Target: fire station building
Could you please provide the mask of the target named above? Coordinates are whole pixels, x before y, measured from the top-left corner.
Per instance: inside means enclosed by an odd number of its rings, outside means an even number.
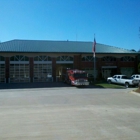
[[[61,81],[62,72],[64,68],[68,68],[81,69],[87,71],[90,76],[94,74],[94,61],[93,54],[92,50],[93,42],[68,41],[57,41],[35,40],[13,40],[9,41],[0,43],[0,83],[11,83],[34,82],[50,82]],[[103,78],[105,79],[109,76],[116,74],[124,74],[130,76],[135,73],[139,72],[138,62],[139,64],[138,56],[139,56],[138,52],[128,50],[120,48],[102,44],[96,43],[96,49],[95,66],[96,72],[95,70],[96,75],[95,75],[97,79]]]

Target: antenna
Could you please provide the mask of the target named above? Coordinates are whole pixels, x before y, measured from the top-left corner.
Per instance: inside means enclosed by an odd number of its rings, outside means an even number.
[[[139,39],[140,37],[140,26],[139,28]]]

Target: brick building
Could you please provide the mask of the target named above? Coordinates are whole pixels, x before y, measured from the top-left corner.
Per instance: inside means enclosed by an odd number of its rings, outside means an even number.
[[[34,40],[13,40],[9,41],[0,43],[0,83],[9,83],[32,82],[39,82],[56,81],[60,80],[63,68],[73,68],[86,70],[88,73],[93,75],[94,71],[94,66],[93,55],[92,50],[93,42],[66,41],[56,41]],[[138,73],[138,52],[136,52],[116,47],[96,43],[96,75],[97,79],[102,78],[106,78],[114,74],[125,74],[129,76],[134,73]]]

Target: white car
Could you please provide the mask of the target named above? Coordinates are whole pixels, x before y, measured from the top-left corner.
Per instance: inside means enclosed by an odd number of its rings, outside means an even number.
[[[136,86],[137,84],[137,82],[135,81],[138,81],[131,78],[129,78],[125,75],[115,75],[112,77],[108,77],[107,80],[108,83],[112,83],[125,85],[126,89],[127,88],[130,86]]]
[[[140,74],[134,74],[130,77],[135,80],[132,80],[136,83],[138,84],[136,85],[140,84]]]
[[[140,82],[140,74],[134,74],[130,77],[133,79],[139,80]]]

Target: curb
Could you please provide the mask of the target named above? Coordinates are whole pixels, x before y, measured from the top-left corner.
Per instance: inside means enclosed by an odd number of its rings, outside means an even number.
[[[138,96],[140,96],[140,93],[134,92],[136,91],[133,91],[129,92]]]

